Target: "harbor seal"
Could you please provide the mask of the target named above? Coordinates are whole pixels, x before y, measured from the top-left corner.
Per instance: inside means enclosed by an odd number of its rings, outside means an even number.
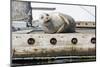
[[[45,13],[41,14],[39,20],[40,18],[40,22],[41,22],[43,27],[43,31],[46,33],[71,33],[75,32],[75,29],[76,25],[74,19],[68,15],[66,15],[62,13],[56,12],[52,12],[54,13]]]

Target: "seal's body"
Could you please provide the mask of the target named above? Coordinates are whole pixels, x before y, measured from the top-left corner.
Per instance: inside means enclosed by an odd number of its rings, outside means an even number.
[[[75,22],[73,18],[67,15],[60,13],[51,13],[49,14],[45,13],[41,15],[40,18],[40,22],[44,24],[41,25],[43,25],[43,29],[45,33],[70,33],[75,32],[75,28],[76,26]]]

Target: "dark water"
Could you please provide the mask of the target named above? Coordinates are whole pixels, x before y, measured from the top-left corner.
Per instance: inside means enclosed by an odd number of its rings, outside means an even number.
[[[84,62],[95,61],[96,59],[96,57],[94,56],[89,56],[85,57],[87,56],[83,57],[79,56],[75,57],[71,56],[72,57],[68,56],[63,58],[58,58],[44,59],[23,59],[17,60],[13,60],[12,63],[13,66],[19,66],[32,65],[38,65],[49,64],[53,64],[66,63],[80,62]]]

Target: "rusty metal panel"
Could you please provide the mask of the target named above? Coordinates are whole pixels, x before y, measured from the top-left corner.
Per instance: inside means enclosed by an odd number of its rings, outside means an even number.
[[[95,55],[95,36],[94,34],[90,34],[74,33],[75,34],[71,33],[73,34],[69,33],[71,34],[55,34],[57,35],[53,34],[12,34],[12,44],[13,44],[12,46],[14,57],[27,57],[31,56],[29,57],[42,56],[40,57],[46,56],[44,57],[49,56],[62,56],[67,55],[65,56],[70,55],[85,55],[83,56],[88,55]],[[54,37],[57,40],[53,40]],[[92,39],[94,38],[94,40],[92,43]],[[30,43],[29,41],[30,39]]]

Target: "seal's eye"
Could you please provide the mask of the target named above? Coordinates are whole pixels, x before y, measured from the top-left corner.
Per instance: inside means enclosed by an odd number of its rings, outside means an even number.
[[[46,16],[49,16],[49,14],[46,14]]]
[[[41,20],[42,19],[45,17],[41,16]]]

